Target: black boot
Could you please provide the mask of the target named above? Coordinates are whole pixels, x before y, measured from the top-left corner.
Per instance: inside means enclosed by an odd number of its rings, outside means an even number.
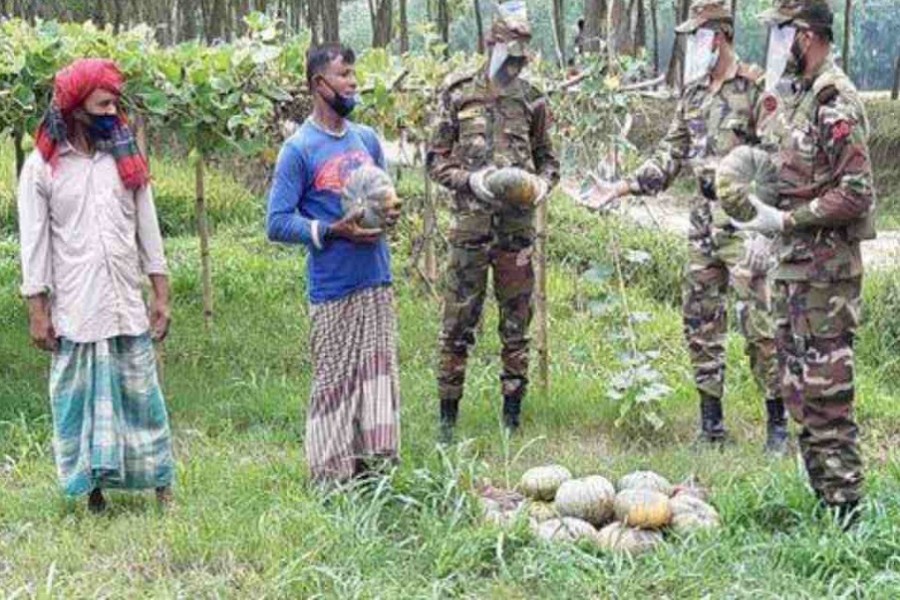
[[[783,400],[776,397],[776,399],[766,399],[767,419],[767,437],[764,449],[767,454],[781,457],[787,454],[788,431],[787,422],[787,417]]]
[[[699,437],[700,441],[715,444],[720,444],[725,441],[727,433],[723,421],[723,412],[721,399],[712,396],[700,391],[701,402],[700,406],[701,410],[701,431]]]
[[[453,443],[453,434],[458,415],[459,403],[459,399],[441,399],[440,404],[439,443],[446,445]]]
[[[100,488],[94,488],[91,492],[88,498],[88,511],[94,514],[99,514],[104,512],[107,506],[106,501]]]
[[[830,503],[825,501],[824,497],[820,492],[816,491],[820,509],[830,516],[841,528],[845,533],[855,528],[859,521],[861,510],[859,504],[859,500],[854,500],[841,503]]]
[[[504,426],[511,436],[519,429],[522,398],[518,394],[514,396],[505,396],[503,406],[503,422]]]

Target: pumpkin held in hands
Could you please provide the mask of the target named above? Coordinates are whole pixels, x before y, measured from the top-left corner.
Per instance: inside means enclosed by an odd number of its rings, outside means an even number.
[[[489,190],[493,193],[495,198],[503,202],[526,208],[534,205],[540,192],[540,188],[535,176],[522,169],[514,167],[506,167],[493,172],[487,177],[486,184]]]
[[[365,228],[372,229],[378,229],[387,227],[388,223],[386,219],[387,213],[393,210],[398,210],[401,204],[389,175],[379,167],[372,165],[364,165],[355,170],[350,176],[342,192],[342,208],[345,215],[357,210],[362,210],[360,225]]]
[[[716,194],[725,212],[737,221],[746,222],[756,217],[756,211],[747,197],[752,193],[765,204],[776,207],[778,200],[778,172],[769,154],[760,148],[739,145],[721,160],[716,170]]]

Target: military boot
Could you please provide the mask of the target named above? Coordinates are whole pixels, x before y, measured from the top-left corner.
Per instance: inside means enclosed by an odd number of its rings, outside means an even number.
[[[727,433],[723,421],[723,412],[721,399],[712,396],[703,392],[700,392],[701,401],[700,405],[701,413],[701,431],[699,437],[699,441],[712,444],[722,444],[726,439]]]
[[[830,516],[842,529],[845,533],[855,528],[859,521],[860,517],[861,509],[859,505],[859,500],[853,500],[841,503],[831,503],[826,501],[823,494],[815,489],[815,494],[818,500],[818,504],[819,510]]]
[[[766,453],[777,457],[781,457],[787,455],[788,430],[787,421],[787,417],[783,400],[779,398],[766,400],[767,418],[767,436],[764,449]]]
[[[454,429],[457,421],[459,405],[459,399],[442,399],[440,402],[439,441],[440,444],[447,445],[452,444]]]
[[[520,418],[522,398],[521,394],[504,396],[503,411],[503,422],[504,426],[511,436],[518,431],[520,424]]]

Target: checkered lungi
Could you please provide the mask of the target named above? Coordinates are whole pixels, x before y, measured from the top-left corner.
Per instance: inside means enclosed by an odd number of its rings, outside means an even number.
[[[395,337],[396,325],[392,289],[388,286],[364,289],[340,300],[311,305],[311,345],[314,375],[306,422],[305,453],[315,481],[344,481],[362,472],[374,462],[395,461],[399,452],[400,404],[399,381]]]
[[[120,336],[91,343],[77,343],[61,338],[59,349],[53,354],[49,385],[54,427],[54,448],[60,482],[68,496],[78,496],[99,488],[145,489],[169,486],[173,480],[174,464],[167,411],[157,378],[155,353],[149,333],[138,336]]]

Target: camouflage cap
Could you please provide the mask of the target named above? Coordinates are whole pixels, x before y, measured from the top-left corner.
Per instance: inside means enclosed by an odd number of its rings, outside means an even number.
[[[784,25],[790,23],[799,28],[819,30],[825,29],[831,30],[833,26],[834,15],[828,0],[773,0],[773,6],[759,15],[759,19],[765,23],[775,25]]]
[[[524,0],[512,0],[496,5],[495,15],[491,27],[488,40],[495,43],[526,42],[532,38],[531,28],[528,20],[527,7]],[[510,55],[517,55],[520,51],[524,53],[524,47],[520,44],[510,44]]]
[[[733,16],[731,11],[726,5],[725,0],[694,0],[690,7],[690,18],[676,27],[675,30],[678,33],[691,33],[709,23],[723,21],[733,24]]]

